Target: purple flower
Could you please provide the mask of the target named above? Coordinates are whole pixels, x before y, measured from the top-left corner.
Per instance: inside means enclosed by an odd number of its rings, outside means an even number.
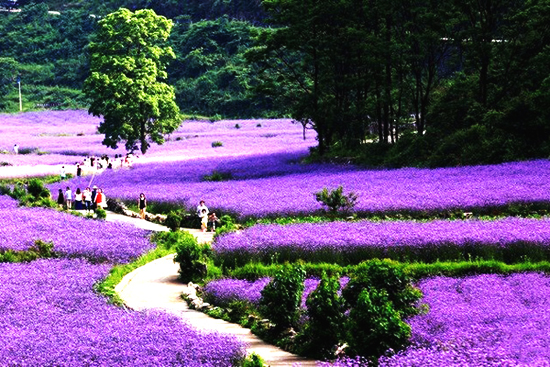
[[[171,366],[179,365],[192,366],[232,366],[244,356],[243,345],[231,337],[215,333],[206,333],[192,328],[176,317],[163,312],[129,312],[106,303],[104,299],[93,292],[93,285],[107,275],[110,265],[93,265],[83,260],[68,260],[40,260],[25,264],[0,264],[0,346],[0,364],[8,366]]]
[[[38,240],[54,243],[53,250],[60,255],[68,257],[84,257],[95,262],[116,262],[125,263],[151,250],[154,246],[148,239],[149,232],[137,228],[128,224],[106,222],[88,219],[49,209],[17,207],[15,200],[5,196],[0,196],[0,215],[2,219],[2,226],[0,226],[0,250],[27,250]]]

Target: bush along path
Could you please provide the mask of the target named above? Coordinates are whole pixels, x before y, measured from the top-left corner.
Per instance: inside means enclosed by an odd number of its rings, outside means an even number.
[[[317,365],[316,361],[305,359],[266,343],[251,333],[249,329],[219,319],[215,319],[199,311],[190,309],[186,302],[182,300],[182,294],[187,294],[191,292],[190,287],[180,282],[178,274],[179,265],[174,262],[174,253],[148,263],[127,274],[115,288],[116,292],[122,300],[126,307],[136,310],[160,309],[180,317],[187,322],[197,328],[206,331],[216,331],[222,333],[235,335],[248,345],[247,350],[248,355],[254,353],[260,356],[269,366],[291,366],[296,363],[304,367]],[[149,230],[166,230],[165,226],[156,225],[154,229],[144,220],[132,218],[124,218],[113,213],[108,213],[107,220],[131,222],[140,227],[147,226]],[[183,229],[194,235],[199,242],[211,242],[213,233],[192,229]]]

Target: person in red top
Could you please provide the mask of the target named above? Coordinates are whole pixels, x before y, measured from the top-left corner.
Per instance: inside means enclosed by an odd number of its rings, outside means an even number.
[[[95,204],[96,202],[95,208],[103,208],[103,194],[102,189],[97,189],[96,195],[95,198]]]

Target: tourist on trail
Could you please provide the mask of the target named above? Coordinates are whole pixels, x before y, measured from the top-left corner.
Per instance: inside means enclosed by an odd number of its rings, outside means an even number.
[[[60,176],[62,180],[66,179],[66,173],[64,165],[61,167],[61,171]]]
[[[17,144],[15,144],[13,148],[14,152],[17,156],[18,153],[18,150],[19,148]]]
[[[207,228],[209,227],[212,232],[215,232],[216,226],[217,225],[221,224],[220,223],[219,219],[217,217],[215,212],[213,212],[208,215],[208,219]]]
[[[72,207],[72,192],[70,188],[70,187],[67,186],[65,192],[65,197],[67,208],[68,209],[70,210]]]
[[[105,194],[101,188],[99,188],[98,191],[98,197],[96,197],[96,200],[97,206],[103,209],[105,209],[107,206],[107,202]],[[100,197],[100,199],[97,198]]]
[[[202,218],[202,211],[205,210],[208,215],[209,211],[205,204],[205,201],[203,200],[202,199],[197,207],[197,215]]]
[[[64,195],[62,189],[59,189],[58,191],[58,195],[57,202],[60,208],[62,209],[65,201],[64,199]]]
[[[206,209],[202,209],[201,214],[200,212],[201,224],[201,228],[202,232],[206,232],[207,230],[208,213]]]
[[[81,188],[77,188],[75,194],[75,210],[83,210],[83,195],[80,189]]]
[[[84,205],[87,212],[88,212],[91,210],[92,206],[92,193],[90,187],[88,187],[84,190],[83,194],[84,200]]]
[[[97,192],[95,197],[95,201],[94,210],[98,209],[96,208],[100,208],[104,209],[105,199],[105,197],[103,193],[103,190],[99,188],[97,188]]]
[[[147,201],[144,193],[141,193],[138,200],[138,205],[140,212],[140,217],[143,219],[145,219],[147,203]]]
[[[82,175],[82,169],[80,165],[81,164],[77,164],[76,174],[78,178],[79,177]]]
[[[96,203],[97,189],[98,189],[97,186],[94,185],[92,191],[91,199],[92,203],[92,210],[96,211],[95,210],[97,207]]]

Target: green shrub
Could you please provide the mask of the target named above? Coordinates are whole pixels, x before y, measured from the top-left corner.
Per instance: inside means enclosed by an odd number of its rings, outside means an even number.
[[[338,293],[340,286],[338,274],[329,277],[324,271],[319,285],[308,297],[306,301],[307,308],[308,322],[305,328],[304,335],[306,339],[305,353],[319,359],[329,359],[334,358],[334,350],[341,340],[342,328],[346,319],[344,314],[345,310],[345,301]]]
[[[238,224],[236,224],[234,219],[230,216],[228,215],[224,215],[219,218],[220,222],[220,224],[216,229],[215,236],[218,236],[223,234],[226,233],[234,231],[240,228]]]
[[[404,318],[418,313],[417,303],[422,296],[420,290],[412,286],[410,277],[405,272],[402,266],[398,262],[387,259],[382,260],[378,259],[374,259],[363,262],[356,267],[350,276],[350,280],[343,292],[343,296],[350,307],[355,307],[360,293],[364,290],[371,291],[385,291],[388,299],[392,302],[396,309]]]
[[[286,264],[282,269],[276,272],[272,280],[265,287],[261,292],[261,297],[259,305],[259,310],[261,314],[275,324],[277,329],[281,330],[286,328],[295,326],[299,316],[299,308],[304,288],[304,282],[306,273],[302,266],[298,265],[293,266]]]
[[[222,147],[223,145],[224,144],[220,141],[213,141],[215,142],[211,142],[213,143],[211,144],[213,148],[218,147]]]
[[[316,200],[326,206],[331,214],[336,214],[340,210],[346,213],[350,212],[354,207],[357,199],[357,195],[352,192],[347,195],[343,195],[343,187],[339,186],[338,188],[333,190],[329,190],[326,188],[319,192],[315,193]]]
[[[42,258],[51,258],[56,256],[53,250],[54,246],[52,242],[45,242],[41,240],[36,240],[33,244],[28,250],[20,251],[8,250],[4,251],[0,251],[0,262],[9,262],[13,263],[20,262],[28,262],[36,260]]]
[[[208,258],[211,253],[211,247],[207,244],[199,244],[193,235],[184,231],[179,231],[177,232],[172,232],[176,240],[175,248],[176,254],[174,261],[180,264],[179,272],[180,278],[183,282],[197,281],[203,278],[207,275],[207,262]]]
[[[178,231],[181,226],[182,217],[178,213],[174,211],[170,211],[166,218],[165,222],[163,223],[172,231]]]
[[[11,196],[12,193],[11,188],[9,185],[5,184],[0,184],[0,195],[7,195]]]
[[[244,361],[243,362],[242,367],[262,367],[266,366],[265,363],[261,357],[255,353],[251,353],[253,354],[248,355]]]
[[[28,184],[27,189],[28,193],[34,197],[37,201],[40,198],[49,198],[50,196],[50,191],[46,188],[43,185],[42,181],[38,179],[31,179]]]
[[[402,321],[400,312],[396,310],[386,290],[370,289],[372,290],[363,289],[359,294],[355,305],[351,310],[345,328],[347,332],[347,341],[349,345],[349,349],[348,354],[354,354],[370,358],[375,359],[382,355],[389,349],[400,350],[407,344],[411,334],[411,329],[409,325]]]
[[[99,207],[95,210],[96,218],[99,219],[106,219],[107,215],[106,211],[103,208]]]
[[[211,175],[206,175],[202,177],[202,181],[211,182],[216,182],[227,181],[233,179],[232,173],[230,172],[223,172],[215,170],[214,170]]]

